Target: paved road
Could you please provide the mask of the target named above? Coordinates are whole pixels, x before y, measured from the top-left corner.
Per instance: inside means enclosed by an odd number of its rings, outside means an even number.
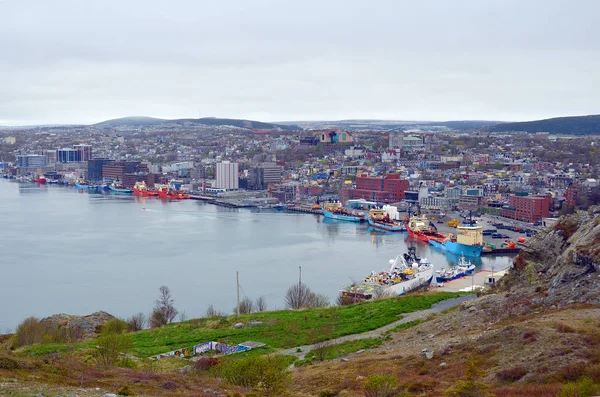
[[[376,329],[362,333],[343,336],[338,338],[329,340],[329,343],[334,345],[349,341],[380,337],[388,331],[402,324],[413,321],[427,318],[430,314],[439,312],[459,305],[462,303],[476,298],[476,295],[467,295],[456,298],[446,300],[436,303],[429,309],[408,313],[401,319]],[[308,352],[314,349],[315,345],[311,344],[288,349],[278,351],[279,354],[289,355],[293,355],[302,360]],[[298,347],[301,349],[301,352],[296,352]]]

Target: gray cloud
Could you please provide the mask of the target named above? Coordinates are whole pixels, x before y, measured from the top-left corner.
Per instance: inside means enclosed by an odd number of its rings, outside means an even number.
[[[432,120],[473,118],[514,120],[600,112],[600,29],[595,19],[600,13],[600,3],[593,0],[552,0],[358,1],[342,0],[289,2],[262,0],[245,1],[53,0],[0,0],[0,124],[91,122],[128,115],[171,117],[224,116],[266,120],[364,118],[416,119]]]

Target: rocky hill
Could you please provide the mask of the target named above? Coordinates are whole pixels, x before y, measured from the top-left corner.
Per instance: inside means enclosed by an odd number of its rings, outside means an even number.
[[[410,396],[440,396],[469,377],[465,370],[468,362],[476,362],[480,372],[481,394],[455,394],[469,396],[487,396],[489,391],[498,397],[558,396],[568,383],[574,384],[582,379],[590,379],[600,391],[600,376],[600,206],[561,219],[556,225],[531,239],[514,261],[514,266],[494,289],[484,293],[477,299],[463,303],[457,310],[431,317],[419,325],[390,334],[388,342],[376,349],[347,357],[344,362],[327,363],[300,369],[295,378],[295,387],[310,396],[326,389],[340,395],[359,396],[363,379],[374,374],[398,374],[399,390]],[[560,394],[565,395],[597,395],[593,394]]]

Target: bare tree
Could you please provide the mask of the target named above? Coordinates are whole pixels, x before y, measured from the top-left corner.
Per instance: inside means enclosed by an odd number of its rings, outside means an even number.
[[[285,305],[290,309],[300,309],[307,308],[311,307],[311,303],[314,298],[314,294],[306,284],[298,283],[300,284],[294,284],[290,286],[286,293],[285,298]]]
[[[265,311],[267,306],[265,298],[262,296],[261,296],[256,299],[255,306],[256,311],[261,312]]]
[[[167,320],[163,311],[156,307],[152,310],[152,311],[149,317],[149,321],[151,329],[152,328],[158,328],[163,326],[167,324]]]
[[[188,317],[185,311],[183,311],[179,313],[179,318],[178,316],[179,322],[183,322],[187,321]]]
[[[147,321],[145,314],[141,312],[138,313],[133,315],[127,320],[127,321],[130,331],[138,331],[142,330],[146,327]]]
[[[154,318],[155,312],[160,311],[165,319],[165,324],[173,322],[177,315],[178,311],[174,306],[174,300],[172,297],[169,287],[165,286],[161,286],[159,289],[160,293],[159,298],[155,302],[155,306],[152,317]]]
[[[213,317],[217,317],[218,315],[218,314],[213,304],[210,304],[207,309],[206,313],[206,317],[210,318]]]
[[[251,299],[250,299],[246,297],[241,301],[239,303],[239,307],[238,307],[240,315],[241,314],[247,314],[251,313],[254,309],[254,304]],[[234,307],[234,312],[238,312],[235,309]]]
[[[322,294],[313,294],[309,303],[309,307],[314,308],[322,308],[330,306],[330,302],[328,297],[326,295]]]

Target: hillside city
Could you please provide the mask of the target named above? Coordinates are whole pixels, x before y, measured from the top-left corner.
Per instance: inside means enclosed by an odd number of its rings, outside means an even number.
[[[50,180],[68,184],[80,180],[92,182],[118,182],[129,189],[142,180],[148,187],[176,183],[191,194],[212,198],[214,203],[235,207],[268,206],[280,203],[307,209],[324,200],[362,199],[380,204],[392,204],[403,210],[414,204],[427,213],[442,215],[450,211],[488,213],[533,224],[600,203],[599,170],[595,136],[551,135],[547,133],[495,132],[430,128],[382,130],[359,128],[352,129],[326,128],[317,129],[293,127],[286,128],[254,129],[235,126],[194,124],[189,126],[161,124],[136,125],[102,124],[89,126],[62,126],[0,130],[0,171],[4,176],[21,180],[32,180],[41,174]]]

